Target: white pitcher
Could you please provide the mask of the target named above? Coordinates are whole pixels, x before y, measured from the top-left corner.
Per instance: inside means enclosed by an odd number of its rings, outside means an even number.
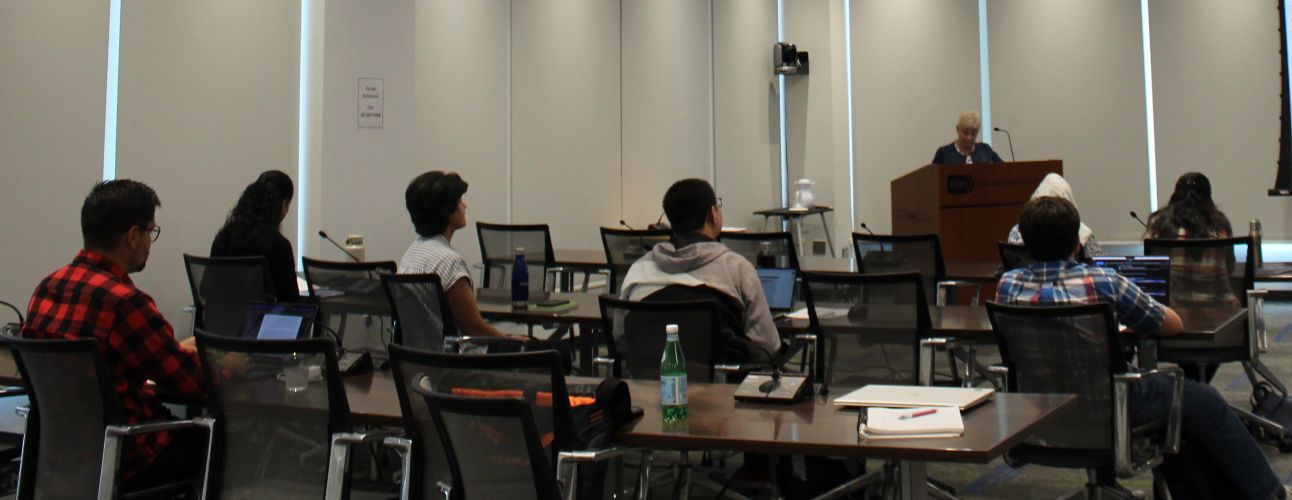
[[[806,210],[813,207],[814,196],[811,190],[813,183],[810,179],[804,178],[796,182],[798,188],[795,195],[795,200],[791,210]]]

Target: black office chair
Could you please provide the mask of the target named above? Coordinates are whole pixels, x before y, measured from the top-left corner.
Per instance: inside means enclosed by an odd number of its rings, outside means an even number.
[[[821,345],[816,360],[824,393],[832,387],[855,388],[870,384],[905,385],[930,385],[933,377],[932,361],[935,349],[948,349],[955,346],[953,339],[931,338],[932,328],[921,274],[913,272],[881,274],[822,273],[805,271],[801,273],[803,292],[809,314],[810,327]],[[894,483],[897,465],[891,461],[883,469],[839,486],[831,491],[839,494]],[[930,494],[942,498],[954,497],[954,488],[931,479],[929,483]],[[974,351],[971,345],[967,352],[969,370],[975,365]]]
[[[477,222],[477,231],[484,270],[483,271],[481,288],[498,288],[509,289],[516,248],[524,248],[531,294],[541,293],[548,290],[548,274],[566,272],[565,269],[555,266],[555,256],[551,239],[549,226],[545,224],[501,224]],[[583,291],[587,289],[589,276],[585,273]]]
[[[1034,262],[1025,245],[1009,243],[1002,241],[998,241],[997,246],[1001,261],[1001,271],[1006,271],[1026,267]]]
[[[101,357],[98,341],[90,338],[61,340],[9,338],[4,340],[12,350],[21,376],[30,390],[26,432],[24,437],[17,498],[22,500],[39,498],[155,498],[160,495],[192,493],[199,489],[199,478],[180,478],[175,482],[145,491],[120,492],[118,474],[120,452],[128,440],[147,433],[175,430],[186,427],[202,427],[211,432],[213,421],[208,418],[128,424],[109,373]],[[206,463],[210,463],[209,441]]]
[[[978,302],[980,289],[976,283],[948,280],[938,235],[934,234],[910,235],[879,235],[859,233],[853,233],[854,256],[858,266],[858,272],[865,274],[908,272],[912,271],[920,273],[924,282],[924,292],[930,304],[944,305],[948,303],[946,290],[972,286],[973,294],[970,303],[975,306]]]
[[[414,350],[393,344],[391,352],[407,437],[387,440],[387,444],[399,449],[404,457],[405,476],[415,482],[406,484],[408,498],[439,497],[444,488],[444,457],[435,455],[438,445],[449,450],[447,460],[457,459],[459,464],[449,498],[499,498],[508,494],[531,498],[535,487],[529,472],[514,465],[527,462],[545,466],[545,477],[556,477],[571,499],[575,496],[571,485],[578,484],[578,498],[600,498],[599,481],[605,474],[588,466],[603,467],[599,462],[642,451],[634,448],[611,447],[583,450],[586,429],[576,429],[570,397],[559,355],[553,351],[478,355],[448,354]],[[539,435],[545,437],[534,457],[542,456],[542,461],[530,461],[528,452],[523,455],[511,454],[492,445],[502,440],[489,441],[481,432],[503,431],[501,427],[474,425],[467,428],[455,427],[452,420],[444,421],[450,432],[437,434],[439,439],[430,438],[433,411],[421,397],[424,393],[492,398],[513,398],[519,395],[530,409]],[[578,394],[586,396],[593,386],[577,387]],[[452,453],[452,442],[460,444],[459,453]],[[585,482],[577,481],[580,474],[593,479]],[[489,434],[502,439],[505,434]]]
[[[230,337],[237,336],[248,304],[254,302],[275,302],[277,298],[266,260],[263,256],[229,257],[200,257],[184,253],[183,257],[194,304],[193,327],[203,329],[213,334]]]
[[[218,337],[199,330],[195,334],[200,355],[209,380],[210,408],[216,419],[216,447],[207,494],[211,498],[275,498],[290,497],[347,499],[350,491],[349,470],[350,446],[378,442],[387,435],[380,433],[356,433],[351,422],[349,406],[338,369],[335,344],[329,339],[279,340],[261,340]],[[319,367],[317,380],[312,377],[303,390],[294,393],[286,387],[286,371],[302,364]],[[245,369],[224,369],[220,362],[231,358],[244,360]]]
[[[391,304],[395,327],[393,342],[416,349],[444,352],[456,350],[458,330],[438,275],[432,274],[385,274],[380,277]]]
[[[384,349],[384,319],[392,317],[392,307],[381,281],[382,274],[396,274],[397,266],[393,261],[350,262],[323,261],[304,257],[302,261],[303,273],[309,289],[309,296],[314,298],[320,306],[320,314],[325,324],[331,324],[333,317],[339,321],[335,330],[339,342],[343,342],[349,315],[376,317],[383,319],[382,330]]]
[[[800,269],[796,246],[791,233],[784,232],[751,233],[747,232],[722,232],[719,237],[719,241],[738,254],[744,257],[757,267],[765,267],[759,265],[758,259],[759,255],[765,253],[774,259],[775,265],[769,267],[796,269]]]
[[[1105,471],[1114,472],[1117,477],[1129,477],[1161,464],[1163,454],[1179,452],[1181,423],[1182,371],[1175,367],[1142,372],[1131,372],[1122,353],[1116,321],[1111,304],[1103,303],[1057,307],[1011,306],[988,302],[987,309],[1008,375],[1007,390],[1030,393],[1076,394],[1079,406],[1007,453],[1007,461],[1016,466],[1026,463],[1087,470],[1086,498],[1102,498],[1101,493],[1116,498],[1130,498]],[[1128,395],[1131,383],[1164,376],[1173,380],[1175,390],[1173,403],[1166,419],[1138,426],[1130,424]]]
[[[652,250],[656,243],[671,241],[672,234],[671,230],[630,230],[601,227],[600,231],[609,271],[608,293],[612,295],[618,295],[624,279],[629,269],[634,262]]]
[[[688,379],[700,382],[724,382],[728,375],[740,373],[741,366],[726,363],[721,341],[716,306],[712,300],[638,302],[603,296],[599,297],[602,320],[602,342],[607,348],[607,356],[594,358],[594,364],[609,368],[609,376],[632,379],[658,379],[660,362],[665,342],[665,325],[678,325],[683,352],[687,363]]]

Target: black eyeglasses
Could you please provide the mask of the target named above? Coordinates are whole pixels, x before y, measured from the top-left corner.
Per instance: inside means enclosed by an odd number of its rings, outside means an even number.
[[[139,226],[141,227],[150,234],[150,238],[152,242],[157,241],[161,233],[161,229],[159,225],[156,225],[150,228],[143,226]]]

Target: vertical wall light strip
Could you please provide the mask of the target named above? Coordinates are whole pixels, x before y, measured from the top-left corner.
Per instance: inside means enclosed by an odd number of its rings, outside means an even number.
[[[788,170],[786,130],[786,104],[785,100],[786,78],[784,74],[777,74],[778,87],[779,135],[780,163],[780,207],[788,207]],[[784,0],[777,0],[777,41],[785,41],[784,28]],[[781,225],[785,225],[784,218]]]
[[[718,178],[716,164],[716,129],[715,74],[715,22],[715,0],[709,0],[710,14],[709,51],[710,60],[708,65],[709,69],[709,120],[711,139],[709,144],[710,150],[710,177],[715,190],[719,190]]]
[[[1155,151],[1155,131],[1153,85],[1149,15],[1148,0],[1140,0],[1141,13],[1144,71],[1145,92],[1148,175],[1150,212],[1156,209],[1158,205],[1156,156]]]
[[[310,89],[309,80],[310,76],[311,38],[311,0],[300,0],[300,35],[298,89],[298,152],[297,183],[299,192],[297,198],[297,261],[305,255],[306,240],[307,215],[310,207],[310,197],[307,190],[310,186],[309,179],[309,156]]]
[[[844,38],[845,78],[848,156],[849,204],[849,228],[857,228],[856,197],[856,181],[855,177],[856,171],[854,147],[853,100],[853,78],[851,40],[851,19],[850,8],[851,0],[844,0],[843,8]]]
[[[513,18],[514,2],[508,2],[507,51],[507,68],[506,72],[507,90],[506,113],[507,111],[506,130],[507,145],[506,152],[506,179],[505,202],[506,220],[508,224],[513,223],[513,111]]]
[[[116,176],[117,122],[119,75],[120,30],[122,0],[110,0],[109,11],[108,44],[106,86],[103,167],[102,180],[113,180]]]
[[[980,67],[981,109],[981,128],[982,140],[989,145],[992,143],[992,125],[990,79],[987,13],[986,8],[986,0],[978,0]]]

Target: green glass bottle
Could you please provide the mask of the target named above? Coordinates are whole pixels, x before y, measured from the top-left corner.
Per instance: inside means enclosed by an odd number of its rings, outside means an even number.
[[[660,384],[663,420],[666,424],[684,421],[687,417],[687,378],[686,363],[678,336],[678,326],[674,324],[666,325],[666,343],[664,347],[660,368]]]

